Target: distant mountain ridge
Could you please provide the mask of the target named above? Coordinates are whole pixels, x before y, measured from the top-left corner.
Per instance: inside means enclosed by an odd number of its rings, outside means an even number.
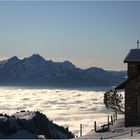
[[[127,71],[108,71],[101,68],[93,67],[86,69],[81,69],[76,67],[75,65],[68,61],[60,62],[54,62],[50,60],[46,60],[41,56],[38,54],[33,54],[32,56],[27,58],[21,59],[19,59],[15,56],[8,59],[9,60],[0,61],[0,85],[29,85],[34,85],[55,86],[105,86],[113,86],[125,80],[126,72]]]

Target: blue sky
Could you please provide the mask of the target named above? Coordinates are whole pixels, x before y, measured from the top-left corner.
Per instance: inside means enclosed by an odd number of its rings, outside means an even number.
[[[133,1],[125,2],[119,1],[115,2],[111,1],[66,1],[34,1],[26,2],[28,1],[16,2],[6,2],[0,1],[0,54],[1,58],[5,58],[17,55],[20,58],[30,56],[34,53],[38,53],[47,59],[51,59],[55,61],[60,61],[69,60],[73,62],[77,67],[85,68],[93,66],[101,67],[107,69],[114,69],[119,70],[126,69],[126,66],[123,61],[128,52],[132,48],[136,48],[136,43],[137,39],[140,39],[140,1],[131,2]]]

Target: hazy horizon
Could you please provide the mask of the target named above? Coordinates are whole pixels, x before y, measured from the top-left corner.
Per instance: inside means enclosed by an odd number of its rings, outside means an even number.
[[[0,16],[1,20],[0,25],[1,34],[0,43],[0,59],[5,59],[14,56],[21,58],[30,56],[35,53],[35,54],[39,54],[48,60],[59,61],[69,60],[78,67],[83,68],[94,67],[99,67],[110,70],[126,70],[126,64],[123,63],[123,61],[130,49],[136,48],[136,43],[137,39],[140,39],[140,27],[139,29],[140,21],[140,2],[138,1],[79,1],[11,1],[0,1]]]

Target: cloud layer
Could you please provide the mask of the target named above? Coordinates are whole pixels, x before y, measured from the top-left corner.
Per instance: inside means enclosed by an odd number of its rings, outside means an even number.
[[[96,119],[98,125],[104,122],[106,122],[107,118],[107,114],[109,113],[105,107],[104,108],[103,99],[103,93],[105,92],[89,91],[70,90],[52,89],[34,89],[12,88],[0,88],[0,100],[1,98],[0,107],[0,113],[6,113],[11,114],[16,112],[20,110],[37,110],[42,112],[55,122],[61,125],[68,126],[70,130],[74,131],[77,135],[79,132],[79,126],[82,122],[83,126],[83,130],[85,134],[86,133],[92,129],[93,129],[93,123]]]

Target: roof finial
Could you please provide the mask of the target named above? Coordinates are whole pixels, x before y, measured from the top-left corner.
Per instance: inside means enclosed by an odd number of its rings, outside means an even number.
[[[139,43],[140,43],[138,39],[137,41],[137,49],[139,49]]]

